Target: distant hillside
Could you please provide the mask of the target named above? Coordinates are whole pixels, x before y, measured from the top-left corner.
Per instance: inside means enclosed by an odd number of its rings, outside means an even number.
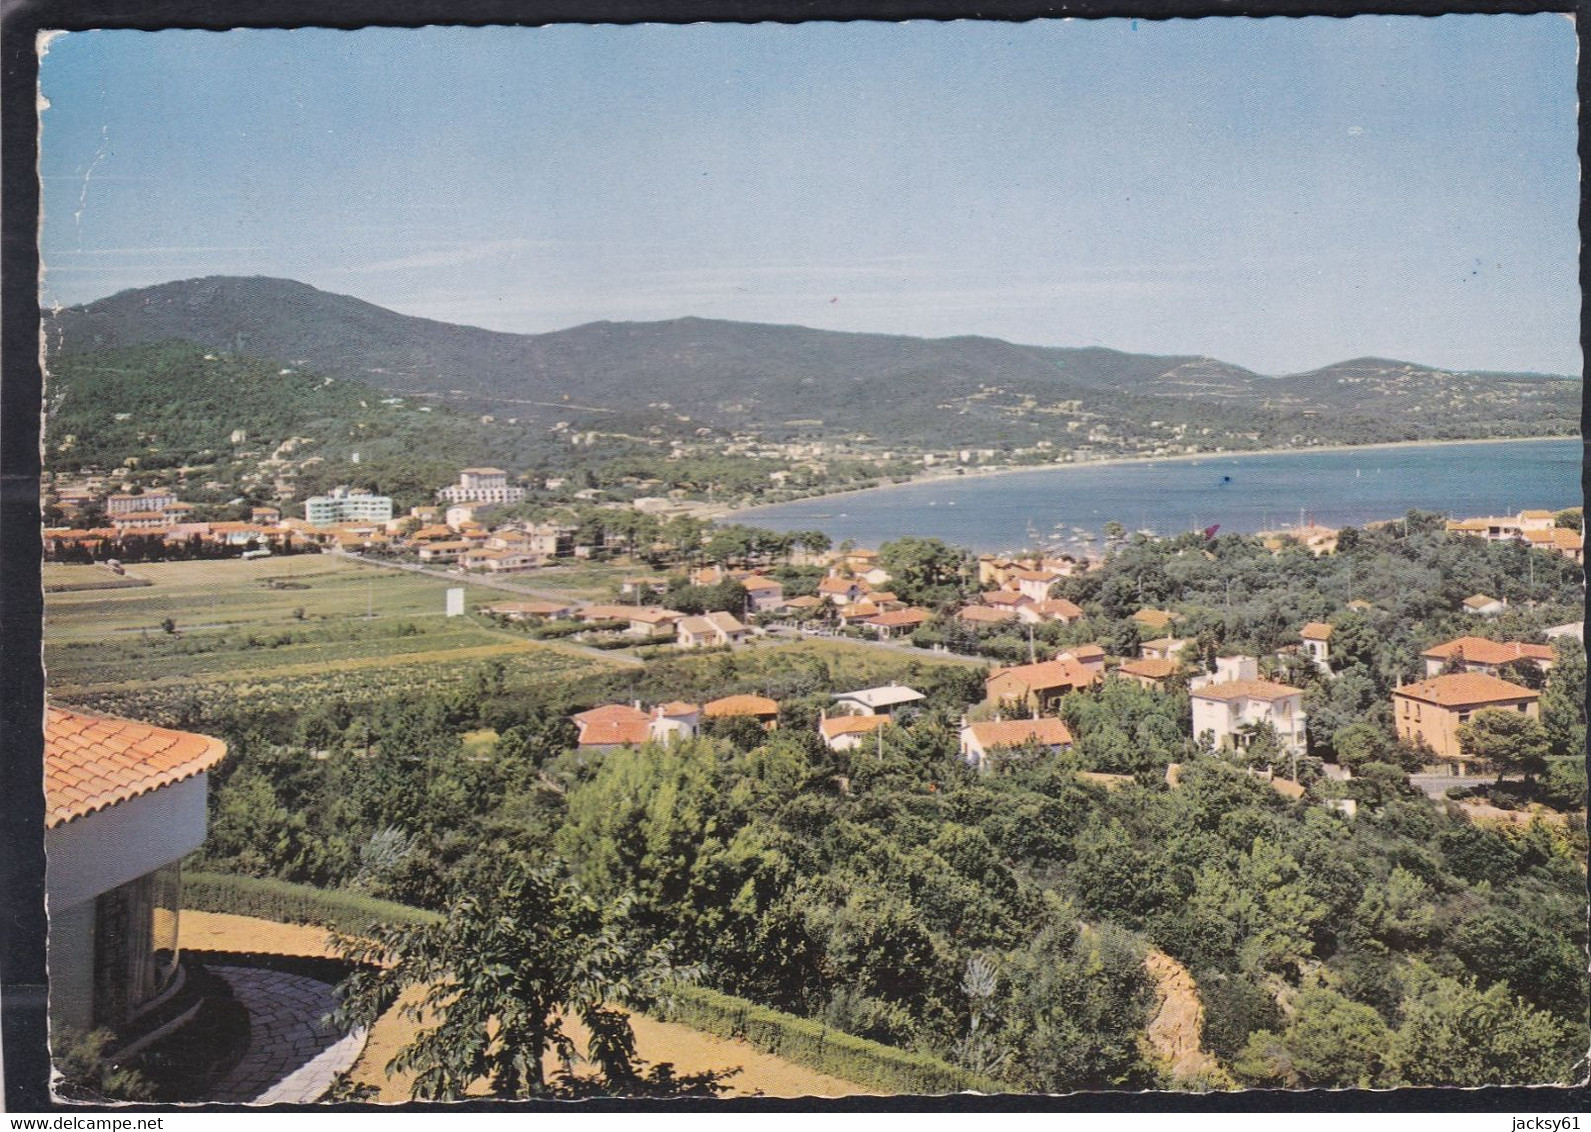
[[[249,492],[267,500],[280,485],[291,484],[303,496],[341,482],[394,494],[408,503],[430,501],[436,485],[450,481],[459,465],[505,458],[523,459],[525,443],[518,430],[487,424],[446,407],[389,397],[368,384],[328,377],[256,358],[201,353],[193,344],[176,340],[136,347],[63,353],[53,360],[46,396],[46,467],[53,471],[126,468],[128,473],[184,485],[184,499],[213,502]]]
[[[581,419],[590,412],[617,413],[626,427],[710,426],[768,434],[868,434],[894,443],[1015,448],[1046,440],[1060,448],[1119,442],[1170,443],[1202,436],[1204,444],[1246,447],[1270,444],[1572,433],[1579,428],[1580,382],[1540,375],[1456,374],[1408,363],[1361,358],[1299,375],[1269,378],[1209,357],[1136,355],[1098,348],[1032,347],[981,337],[928,339],[689,318],[649,323],[600,322],[540,335],[508,334],[411,317],[292,281],[264,278],[210,277],[130,291],[61,312],[48,320],[58,347],[71,352],[183,338],[214,351],[276,358],[399,392],[448,398],[487,411],[512,411],[524,420]]]

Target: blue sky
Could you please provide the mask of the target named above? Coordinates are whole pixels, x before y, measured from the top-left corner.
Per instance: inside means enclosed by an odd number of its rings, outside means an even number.
[[[75,33],[53,40],[41,65],[44,298],[69,304],[172,279],[221,273],[286,276],[412,314],[512,331],[541,332],[599,319],[646,320],[690,315],[935,336],[985,334],[1031,343],[1212,355],[1266,372],[1295,371],[1371,353],[1453,367],[1579,372],[1575,37],[1567,18],[1541,15],[1131,22],[941,23]]]

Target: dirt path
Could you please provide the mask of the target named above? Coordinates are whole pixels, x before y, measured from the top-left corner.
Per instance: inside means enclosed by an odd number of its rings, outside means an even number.
[[[672,1063],[679,1074],[739,1068],[740,1072],[729,1078],[725,1096],[758,1095],[780,1097],[865,1095],[868,1089],[758,1050],[747,1044],[636,1014],[631,1016],[639,1056],[649,1063]],[[272,955],[331,956],[326,929],[307,925],[284,924],[242,916],[184,909],[180,918],[181,947],[197,951],[249,952]],[[370,1029],[365,1048],[350,1074],[353,1082],[375,1087],[380,1104],[408,1101],[412,1075],[386,1076],[385,1066],[421,1025],[400,1015],[402,1004],[416,1000],[417,991],[383,1014]],[[578,1023],[566,1027],[581,1046],[587,1033]],[[549,1058],[544,1067],[549,1074],[558,1066]]]
[[[270,955],[336,958],[336,953],[328,947],[329,935],[326,929],[310,925],[286,924],[238,915],[183,909],[179,918],[179,944],[184,950],[237,952]]]
[[[1154,1056],[1174,1078],[1181,1080],[1201,1077],[1215,1084],[1233,1087],[1226,1073],[1214,1058],[1203,1050],[1200,1043],[1203,1017],[1203,1009],[1194,979],[1185,967],[1162,951],[1151,949],[1146,957],[1145,966],[1155,983],[1159,1006],[1145,1029],[1146,1040]]]

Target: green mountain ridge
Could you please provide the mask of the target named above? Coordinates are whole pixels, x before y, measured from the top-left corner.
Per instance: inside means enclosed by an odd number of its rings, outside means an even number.
[[[975,444],[1014,449],[1062,433],[1149,436],[1171,440],[1178,430],[1226,438],[1227,446],[1291,442],[1301,419],[1318,418],[1311,443],[1573,433],[1579,424],[1580,380],[1538,375],[1460,374],[1393,359],[1357,358],[1297,375],[1268,376],[1204,356],[1134,354],[1098,347],[1029,346],[974,335],[931,339],[686,317],[656,322],[596,322],[544,334],[513,334],[413,317],[291,280],[210,276],[130,291],[47,315],[48,334],[58,350],[81,351],[180,339],[217,351],[281,359],[406,395],[436,397],[484,412],[512,412],[529,422],[569,419],[589,425],[589,413],[619,414],[627,427],[699,425],[778,436],[796,432],[871,435],[907,444]]]

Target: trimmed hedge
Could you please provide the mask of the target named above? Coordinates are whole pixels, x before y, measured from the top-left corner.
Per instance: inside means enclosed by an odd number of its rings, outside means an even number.
[[[1012,1091],[1009,1086],[951,1065],[929,1055],[895,1048],[831,1029],[820,1022],[777,1011],[740,998],[695,985],[677,984],[670,987],[664,1000],[647,1009],[647,1013],[664,1021],[676,1022],[729,1038],[742,1037],[755,1048],[859,1085],[892,1094],[940,1095],[968,1091],[995,1094]]]
[[[195,910],[242,915],[278,922],[312,924],[352,934],[364,933],[381,923],[415,924],[441,921],[441,914],[354,893],[323,889],[277,880],[184,870],[182,881],[184,907]]]

